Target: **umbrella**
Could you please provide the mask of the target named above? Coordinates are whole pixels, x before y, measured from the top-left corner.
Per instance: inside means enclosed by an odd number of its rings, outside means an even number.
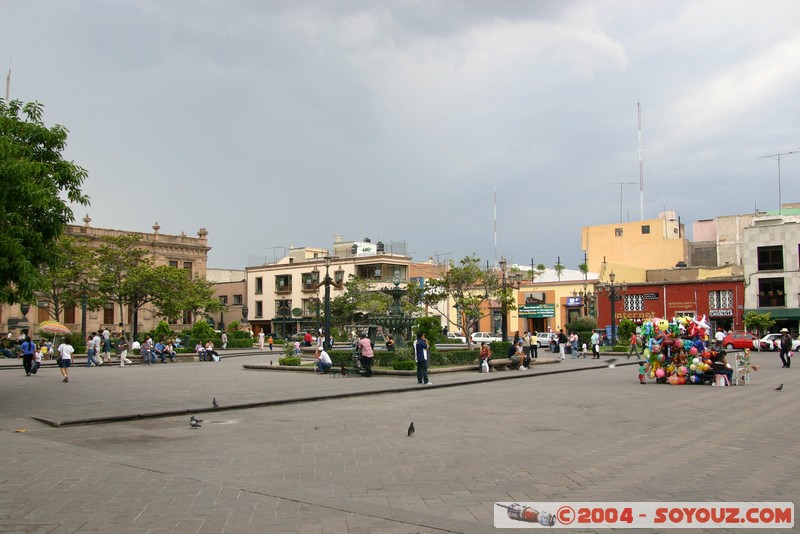
[[[56,321],[49,320],[42,322],[39,326],[39,330],[43,332],[62,335],[66,335],[72,333],[67,327],[60,323]]]

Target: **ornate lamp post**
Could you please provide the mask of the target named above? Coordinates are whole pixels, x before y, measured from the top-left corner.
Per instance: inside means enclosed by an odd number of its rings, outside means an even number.
[[[507,281],[506,272],[507,274],[507,262],[504,257],[499,261],[502,277],[503,298],[501,300],[501,308],[502,312],[501,323],[501,332],[502,340],[506,342],[508,335],[508,305],[506,297],[506,291],[509,286],[515,289],[520,288],[522,277],[522,273],[515,273],[511,275],[510,280]]]
[[[611,341],[612,345],[616,345],[616,303],[618,300],[622,300],[622,292],[626,291],[628,287],[624,284],[620,285],[615,285],[615,275],[613,270],[609,275],[610,284],[605,284],[597,288],[601,291],[607,291],[609,300],[611,305]]]
[[[324,322],[324,346],[325,350],[331,350],[330,333],[330,286],[332,281],[329,275],[329,268],[333,258],[327,255],[323,258],[326,269],[324,280],[325,287],[324,300],[325,309]]]

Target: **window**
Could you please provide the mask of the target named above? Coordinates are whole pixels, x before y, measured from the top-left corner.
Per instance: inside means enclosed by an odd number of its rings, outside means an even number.
[[[277,292],[292,292],[292,279],[291,275],[279,275],[275,277],[275,286]]]
[[[622,237],[623,235],[623,229],[621,228],[615,228],[614,233],[615,237]]]
[[[261,300],[255,302],[255,318],[259,318],[263,317],[263,304]]]
[[[319,271],[313,271],[310,273],[302,273],[302,281],[303,289],[307,290],[311,290],[316,289],[319,284]]]
[[[733,309],[733,290],[720,290],[718,291],[709,291],[709,310],[729,309]]]
[[[256,277],[255,280],[255,294],[262,294],[263,292],[263,278],[261,277]]]
[[[228,301],[228,297],[224,295],[223,296],[219,296],[219,300],[220,304],[224,306],[227,305]]]
[[[48,302],[37,302],[38,318],[38,322],[40,323],[47,320],[51,319],[49,312],[49,307],[50,307]]]
[[[114,312],[115,308],[113,303],[108,303],[104,305],[103,312],[103,324],[114,324]]]
[[[758,280],[759,288],[758,286],[759,307],[781,307],[785,306],[785,297],[784,278],[762,278]]]
[[[170,260],[169,263],[169,267],[176,268],[178,268],[178,261],[174,260]]]
[[[784,268],[783,261],[783,253],[781,245],[758,247],[757,251],[758,269],[759,271],[768,270],[781,270]]]
[[[184,262],[183,265],[184,270],[186,271],[187,275],[190,280],[193,278],[193,271],[192,273],[193,266],[192,262]]]
[[[644,234],[650,234],[650,225],[642,225],[641,228],[641,233]]]
[[[313,298],[302,299],[302,308],[304,316],[311,316],[317,314],[319,311],[320,303],[319,299]]]
[[[76,307],[66,307],[63,314],[65,323],[74,324],[76,323]]]
[[[275,301],[275,315],[279,317],[290,317],[291,315],[292,302],[291,299],[281,299]]]
[[[641,294],[625,294],[624,297],[624,307],[625,311],[644,311],[644,296]]]
[[[242,305],[243,303],[243,299],[241,294],[237,295],[233,295],[233,305]]]

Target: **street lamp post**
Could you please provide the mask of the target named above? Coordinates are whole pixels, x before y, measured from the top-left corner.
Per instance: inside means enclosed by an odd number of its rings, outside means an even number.
[[[624,284],[620,285],[615,283],[615,275],[613,271],[609,275],[610,285],[603,285],[598,289],[607,291],[609,300],[611,305],[611,341],[612,345],[616,345],[616,302],[623,299],[621,292],[624,292],[628,287]]]
[[[324,302],[325,306],[324,327],[324,345],[325,350],[331,350],[330,335],[330,291],[331,279],[329,275],[329,268],[333,257],[327,255],[323,258],[325,263],[326,271],[324,281],[325,287]]]
[[[501,335],[503,341],[507,341],[508,335],[508,305],[506,295],[506,291],[509,286],[506,276],[507,262],[505,258],[501,258],[499,264],[502,276],[502,288],[503,292],[501,302],[502,317],[501,318]],[[515,289],[517,289],[521,286],[522,274],[520,273],[514,273],[511,277],[510,285]]]

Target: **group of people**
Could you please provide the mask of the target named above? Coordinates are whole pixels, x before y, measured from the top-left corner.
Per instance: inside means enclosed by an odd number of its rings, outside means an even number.
[[[198,355],[200,361],[220,361],[220,355],[215,349],[213,341],[209,340],[204,344],[199,340],[195,347],[195,351]]]

